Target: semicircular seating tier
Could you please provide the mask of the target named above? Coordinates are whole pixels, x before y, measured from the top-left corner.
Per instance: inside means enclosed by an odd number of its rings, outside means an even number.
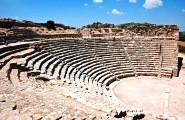
[[[106,39],[58,39],[54,40],[47,40],[40,44],[39,49],[41,51],[37,51],[30,55],[24,58],[23,62],[21,62],[21,66],[25,66],[34,72],[36,72],[42,77],[50,79],[61,79],[62,81],[70,84],[73,83],[83,86],[91,87],[95,86],[103,88],[109,89],[109,85],[115,81],[119,81],[120,79],[128,77],[144,75],[151,76],[157,76],[162,75],[170,77],[171,75],[172,68],[166,69],[166,72],[162,73],[162,68],[165,64],[165,62],[161,63],[161,50],[165,46],[161,46],[160,39],[146,39],[142,40],[140,39],[136,40]],[[163,59],[165,60],[165,56]]]
[[[4,45],[0,46],[0,69],[4,72],[3,68],[8,69],[6,76],[10,82],[11,80],[10,74],[12,69],[18,69],[16,78],[20,79],[21,75],[20,72],[26,72],[28,77],[31,75],[36,77],[36,79],[51,80],[49,81],[55,80],[56,84],[62,86],[66,89],[65,93],[80,102],[99,110],[103,110],[108,112],[115,108],[131,110],[130,106],[128,106],[115,97],[113,90],[114,85],[123,79],[128,77],[147,76],[165,77],[170,78],[175,75],[177,55],[176,57],[177,43],[174,39],[166,38],[156,38],[134,39],[125,39],[121,38],[111,39],[104,39],[94,38],[86,39],[72,38],[70,39],[52,39],[28,42],[21,42],[9,44],[8,46]],[[18,62],[11,59],[19,58]]]

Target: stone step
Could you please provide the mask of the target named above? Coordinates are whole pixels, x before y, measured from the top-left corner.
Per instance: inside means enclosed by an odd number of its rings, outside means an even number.
[[[43,58],[37,62],[35,64],[33,67],[35,70],[41,70],[42,65],[46,62],[53,57],[52,55],[48,54],[49,55]]]
[[[48,60],[43,64],[42,63],[41,70],[42,71],[44,72],[42,73],[47,73],[47,69],[51,66],[50,70],[53,66],[53,64],[52,63],[58,60],[56,57],[52,56],[52,58]]]
[[[23,66],[27,66],[29,61],[35,57],[43,53],[39,52],[36,52],[32,54],[27,56],[19,61],[19,65],[20,64]]]
[[[39,55],[38,55],[32,59],[30,60],[29,61],[26,67],[31,68],[33,68],[34,64],[41,59],[47,56],[48,54],[49,56],[49,54],[45,52],[43,53]]]
[[[60,62],[62,63],[58,64],[58,65],[55,69],[53,75],[55,78],[60,78],[60,71],[62,68],[64,64],[65,63]]]

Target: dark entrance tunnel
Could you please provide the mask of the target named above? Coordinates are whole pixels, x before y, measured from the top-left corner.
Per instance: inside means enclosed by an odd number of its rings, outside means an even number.
[[[181,70],[183,64],[182,60],[183,62],[183,57],[178,57],[178,71],[177,75],[179,78],[179,74]]]

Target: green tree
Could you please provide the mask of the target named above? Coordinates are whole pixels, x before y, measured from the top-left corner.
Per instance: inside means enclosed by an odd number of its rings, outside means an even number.
[[[50,20],[48,20],[46,24],[47,28],[50,29],[56,30],[54,21]]]
[[[181,41],[185,41],[185,32],[179,32],[179,40]]]

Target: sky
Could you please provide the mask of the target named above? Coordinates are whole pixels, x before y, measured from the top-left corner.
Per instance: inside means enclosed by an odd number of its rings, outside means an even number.
[[[0,18],[10,18],[20,20],[28,20],[36,22],[47,22],[48,20],[52,20],[56,23],[61,23],[67,25],[73,26],[79,28],[85,25],[90,24],[94,22],[111,23],[116,24],[131,23],[129,22],[142,23],[146,22],[149,23],[163,25],[169,25],[174,24],[178,25],[181,31],[185,31],[185,0],[0,0]]]

